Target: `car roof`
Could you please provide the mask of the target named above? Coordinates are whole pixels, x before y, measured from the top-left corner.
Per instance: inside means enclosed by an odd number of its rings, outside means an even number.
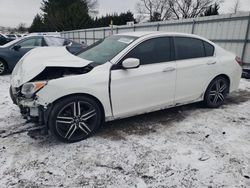
[[[129,32],[125,33],[121,33],[116,35],[123,35],[135,37],[141,37],[147,35],[149,35],[154,33],[156,32]]]
[[[125,35],[127,36],[140,37],[138,38],[143,37],[152,36],[156,36],[160,35],[159,36],[163,35],[168,36],[175,36],[192,37],[196,38],[205,39],[197,35],[185,33],[176,32],[172,32],[156,31],[146,31],[144,32],[133,32],[121,33],[117,35]]]
[[[174,32],[155,31],[147,31],[143,32],[131,32],[116,34],[122,36],[122,35],[125,36],[137,37],[140,38],[144,37],[148,38],[150,37],[165,36],[172,36],[187,37],[199,39],[203,40],[211,44],[216,45],[211,41],[210,41],[207,39],[198,35],[190,34],[186,33]]]

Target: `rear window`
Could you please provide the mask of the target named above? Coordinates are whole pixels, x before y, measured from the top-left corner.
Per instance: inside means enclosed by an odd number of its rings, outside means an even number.
[[[209,56],[213,56],[214,54],[214,46],[213,46],[210,44],[204,41],[204,45],[205,51],[207,58]]]
[[[204,57],[206,56],[204,47],[203,42],[202,40],[197,39],[193,38],[181,37],[175,37],[175,42],[177,54],[177,60],[189,59],[194,58],[199,58]]]
[[[52,37],[45,36],[44,39],[48,46],[63,46],[65,42],[65,39],[62,38]]]

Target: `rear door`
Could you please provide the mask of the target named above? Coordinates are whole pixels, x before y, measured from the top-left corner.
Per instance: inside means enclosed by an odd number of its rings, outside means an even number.
[[[173,59],[173,51],[172,38],[168,37],[158,37],[143,42],[130,51],[120,62],[118,65],[128,58],[135,58],[139,59],[141,64],[139,68],[125,70],[121,68],[116,69],[111,71],[111,95],[114,117],[124,117],[151,111],[173,105],[175,88],[176,72],[176,65]]]
[[[210,44],[205,41],[199,39],[187,37],[174,37],[176,53],[177,72],[176,89],[175,102],[178,104],[176,105],[200,99],[205,91],[208,83],[214,75],[216,71],[217,60],[214,54],[214,47]]]

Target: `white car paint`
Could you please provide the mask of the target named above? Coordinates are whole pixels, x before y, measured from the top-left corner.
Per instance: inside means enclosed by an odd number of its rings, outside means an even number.
[[[110,61],[95,68],[90,73],[79,75],[74,75],[48,81],[47,85],[38,92],[36,94],[35,106],[46,106],[63,97],[73,94],[79,93],[91,95],[100,101],[104,109],[106,121],[122,118],[188,103],[202,101],[206,90],[210,82],[218,75],[224,74],[230,78],[230,93],[238,88],[242,70],[240,66],[235,61],[236,56],[226,51],[217,45],[201,37],[195,35],[176,33],[152,32],[135,32],[133,33],[124,33],[119,35],[133,36],[140,37],[130,44]],[[159,63],[156,64],[144,65],[136,69],[121,70],[111,70],[112,66],[124,57],[129,51],[142,42],[152,38],[161,37],[164,36],[178,36],[198,38],[212,44],[215,48],[214,56],[201,58]],[[81,67],[85,66],[91,62],[72,55],[66,52],[65,48],[54,48],[40,49],[38,48],[33,50],[20,61],[14,71],[11,83],[13,87],[19,87],[28,82],[41,72],[48,66],[73,67]]]
[[[142,66],[137,69],[132,69],[127,71],[121,70],[117,70],[112,72],[111,83],[111,95],[113,107],[114,117],[127,117],[131,116],[135,114],[140,114],[149,111],[153,111],[153,109],[159,109],[171,106],[174,106],[175,81],[176,77],[176,62],[166,62],[168,63],[163,63],[147,65]],[[174,69],[174,71],[167,71],[168,67]]]
[[[47,67],[83,67],[89,64],[91,62],[78,57],[74,55],[67,51],[66,47],[39,47],[32,50],[26,54],[24,56],[18,63],[14,69],[12,73],[12,76],[11,85],[15,87],[19,87],[32,79],[40,73]]]
[[[108,88],[109,80],[109,74],[110,68],[112,64],[110,62],[105,64],[97,67],[91,71],[91,74],[85,74],[66,77],[61,78],[54,80],[49,81],[47,85],[41,90],[37,94],[38,98],[36,102],[40,105],[46,106],[60,98],[73,94],[77,94],[81,93],[88,94],[95,97],[100,101],[103,106],[105,113],[107,119],[112,119],[112,114],[109,97],[109,86]],[[75,80],[72,83],[71,79]]]

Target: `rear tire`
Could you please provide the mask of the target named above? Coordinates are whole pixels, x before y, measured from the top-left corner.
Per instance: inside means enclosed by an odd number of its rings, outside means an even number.
[[[96,101],[89,97],[78,95],[80,96],[71,96],[63,99],[55,104],[51,112],[49,119],[49,128],[52,134],[58,139],[63,142],[70,143],[77,142],[85,139],[93,135],[99,128],[102,122],[102,113],[100,107]]]
[[[224,104],[225,100],[226,97],[229,92],[229,83],[227,79],[221,76],[215,78],[209,85],[206,91],[204,98],[204,102],[207,107],[212,108],[217,108]]]
[[[6,63],[1,60],[0,61],[0,75],[4,75],[7,71],[7,67]]]

